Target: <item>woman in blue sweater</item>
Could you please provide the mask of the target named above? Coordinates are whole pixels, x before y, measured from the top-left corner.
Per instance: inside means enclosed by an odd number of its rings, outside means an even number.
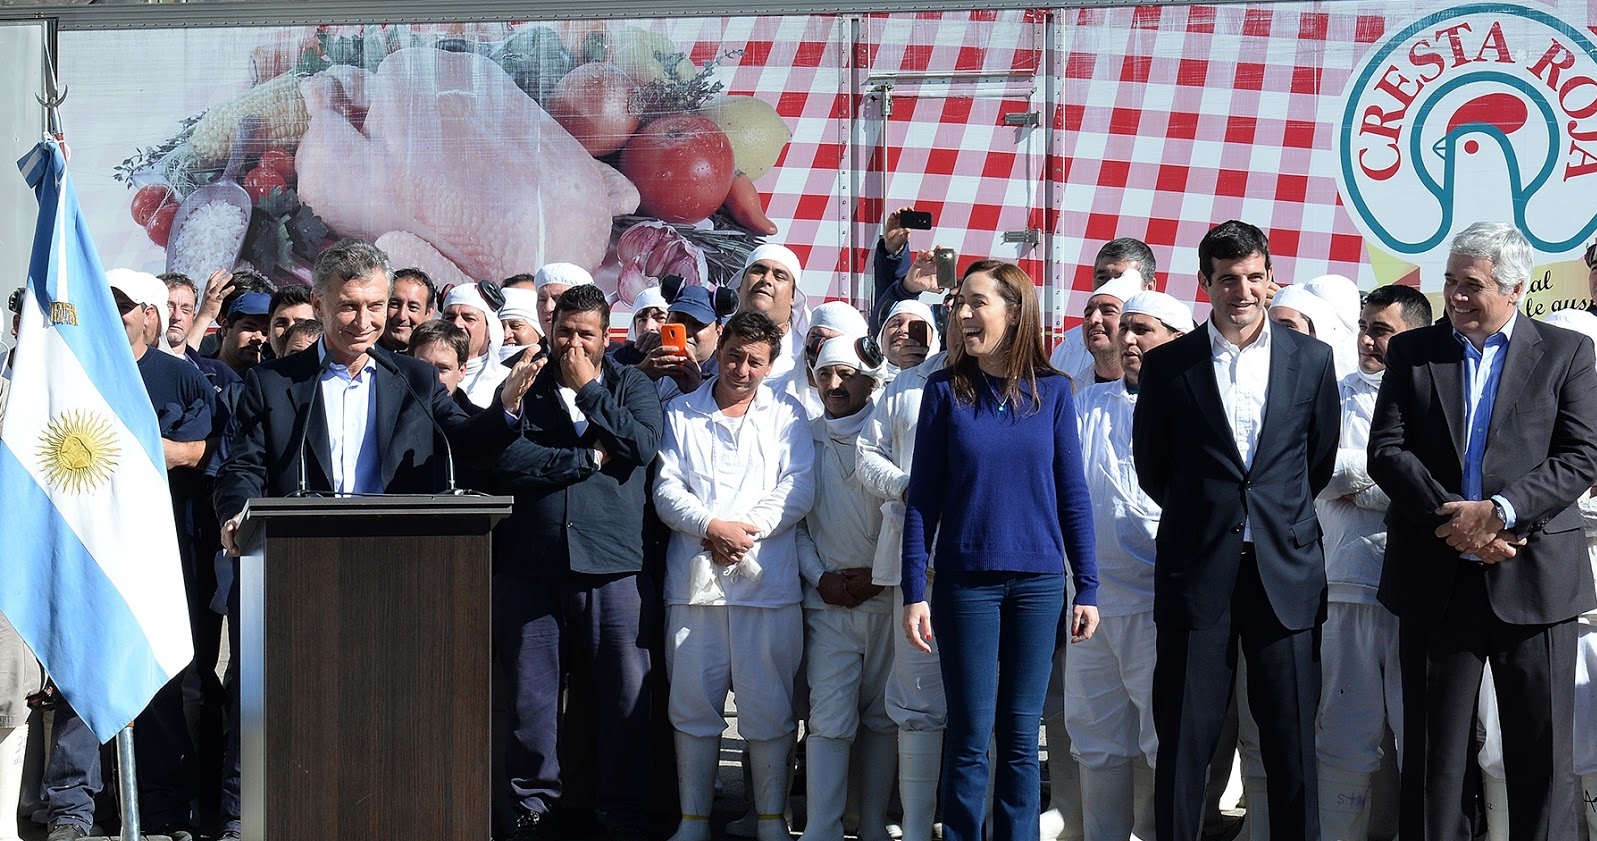
[[[1040,788],[1037,733],[1056,643],[1067,630],[1074,642],[1089,638],[1098,624],[1093,529],[1069,378],[1049,367],[1033,281],[1015,265],[987,259],[971,265],[960,284],[950,316],[963,341],[952,343],[948,368],[930,377],[925,387],[906,502],[903,553],[904,633],[923,651],[936,634],[948,707],[941,792],[945,841],[982,841],[989,736],[997,740],[997,765],[994,792],[994,841],[1037,839]],[[1064,558],[1070,557],[1075,603],[1067,613]],[[928,566],[935,551],[935,606],[928,604]]]

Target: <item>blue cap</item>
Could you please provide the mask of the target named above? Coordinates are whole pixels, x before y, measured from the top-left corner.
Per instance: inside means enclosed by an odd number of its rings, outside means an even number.
[[[701,325],[716,323],[717,319],[713,303],[712,290],[707,287],[694,285],[682,288],[675,299],[668,307],[667,313],[680,313],[693,319]]]
[[[227,317],[230,320],[241,315],[251,315],[264,316],[269,314],[271,298],[270,294],[259,292],[249,292],[239,296],[228,309]]]

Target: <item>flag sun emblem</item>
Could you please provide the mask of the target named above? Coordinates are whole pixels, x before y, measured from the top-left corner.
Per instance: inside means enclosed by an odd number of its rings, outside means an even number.
[[[109,422],[96,413],[74,409],[53,418],[41,438],[39,453],[45,478],[54,488],[71,493],[82,493],[93,490],[108,480],[117,466],[120,453],[116,443],[116,436]]]

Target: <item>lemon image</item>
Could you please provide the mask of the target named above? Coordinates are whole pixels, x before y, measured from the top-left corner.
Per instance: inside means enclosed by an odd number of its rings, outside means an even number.
[[[700,113],[714,122],[721,128],[731,142],[736,167],[753,179],[758,179],[775,164],[782,150],[791,138],[791,130],[772,105],[752,96],[733,95],[716,100],[703,107]]]
[[[681,56],[683,52],[671,40],[660,34],[636,27],[628,27],[609,33],[606,58],[641,84],[661,78],[668,81],[689,79],[696,73],[693,65]]]

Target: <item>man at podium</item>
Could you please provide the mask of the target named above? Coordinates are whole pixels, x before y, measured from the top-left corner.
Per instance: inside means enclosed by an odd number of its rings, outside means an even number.
[[[314,265],[312,303],[325,329],[322,340],[306,350],[249,369],[226,438],[230,451],[216,478],[214,497],[224,548],[231,556],[239,553],[236,536],[246,502],[256,497],[437,493],[453,475],[449,449],[440,439],[442,430],[460,461],[483,466],[513,442],[517,434],[504,412],[487,411],[470,418],[446,392],[432,364],[376,347],[384,327],[394,274],[384,253],[368,242],[346,239],[321,252]],[[238,837],[240,804],[237,681],[230,681],[231,723],[222,803],[229,840]],[[536,369],[521,365],[506,382],[530,380]],[[238,628],[237,595],[228,609],[230,622]]]
[[[384,326],[393,277],[386,255],[369,242],[345,239],[322,252],[315,263],[312,301],[325,330],[322,341],[305,351],[255,367],[248,374],[229,436],[231,451],[216,480],[215,501],[226,547],[232,553],[240,513],[250,498],[296,494],[339,495],[430,493],[442,490],[448,452],[437,439],[441,427],[464,462],[483,463],[513,441],[514,431],[501,413],[488,412],[470,419],[447,394],[431,365],[376,347]]]

